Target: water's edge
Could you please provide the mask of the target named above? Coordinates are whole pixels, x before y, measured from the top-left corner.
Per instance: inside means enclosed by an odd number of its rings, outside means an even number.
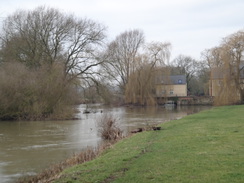
[[[20,177],[28,175],[33,175],[50,166],[50,164],[54,164],[66,159],[75,153],[77,153],[88,147],[96,147],[101,142],[101,138],[98,136],[97,129],[97,124],[102,115],[109,113],[116,117],[121,128],[127,133],[136,128],[141,127],[146,127],[150,125],[162,123],[169,120],[178,119],[184,116],[211,108],[207,106],[195,106],[175,108],[151,107],[144,108],[140,107],[118,107],[114,108],[98,105],[90,106],[91,113],[87,114],[82,114],[86,107],[87,106],[82,105],[78,107],[80,112],[77,117],[81,118],[80,120],[64,121],[32,121],[6,122],[0,122],[0,140],[1,144],[0,159],[0,182],[3,183],[12,182]]]

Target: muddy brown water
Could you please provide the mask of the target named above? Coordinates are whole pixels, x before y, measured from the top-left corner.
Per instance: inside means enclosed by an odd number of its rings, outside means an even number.
[[[96,147],[101,141],[97,131],[97,121],[106,113],[112,114],[117,120],[121,128],[127,133],[139,127],[144,127],[155,124],[162,123],[169,120],[182,118],[184,116],[211,108],[208,106],[187,106],[174,108],[168,107],[149,107],[145,108],[141,107],[105,107],[101,105],[90,105],[89,108],[90,114],[82,114],[86,107],[85,105],[80,105],[78,108],[80,112],[76,115],[80,120],[54,121],[4,121],[0,122],[0,183],[5,183],[14,182],[23,176],[30,175],[34,175],[42,170],[71,156],[72,154],[77,153],[88,147]]]

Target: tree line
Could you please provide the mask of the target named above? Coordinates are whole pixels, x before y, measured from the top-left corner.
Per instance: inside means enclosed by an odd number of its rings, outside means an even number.
[[[236,59],[233,63],[238,64],[237,57],[242,53],[243,45],[243,37],[239,48],[235,45],[210,49],[203,52],[203,59],[198,61],[189,56],[184,55],[180,55],[170,63],[171,44],[167,42],[156,42],[146,43],[143,31],[138,29],[126,31],[120,34],[113,40],[109,42],[106,41],[107,31],[105,26],[92,20],[85,18],[78,18],[72,15],[65,14],[56,9],[42,6],[30,11],[22,10],[17,11],[5,19],[0,34],[0,120],[13,120],[68,119],[72,117],[75,110],[74,105],[83,102],[88,102],[92,100],[101,100],[106,103],[118,101],[125,103],[145,105],[151,105],[155,104],[154,94],[155,90],[154,84],[156,75],[160,73],[164,74],[185,74],[187,79],[188,87],[188,93],[194,95],[207,95],[209,86],[210,70],[214,64],[216,65],[219,60]],[[236,50],[234,55],[222,57],[226,59],[215,58],[217,52],[215,50],[230,49],[230,47]],[[244,32],[243,31],[232,35],[225,39],[225,44],[233,42],[231,37]]]
[[[81,82],[85,82],[92,78],[95,73],[94,67],[100,65],[103,61],[99,59],[98,53],[104,43],[106,27],[89,19],[79,19],[71,15],[66,15],[55,9],[43,7],[39,7],[31,11],[20,10],[7,17],[3,23],[1,35],[1,43],[0,62],[1,66],[0,93],[0,119],[18,119],[35,120],[47,118],[71,118],[73,111],[73,105],[76,101],[78,93],[77,89]]]
[[[217,46],[203,51],[202,55],[204,59],[208,66],[212,71],[210,74],[210,78],[213,82],[213,80],[217,79],[218,83],[217,82],[218,88],[218,94],[215,99],[215,105],[228,105],[232,104],[243,103],[244,97],[244,30],[240,30],[222,39],[221,43]],[[221,80],[218,79],[221,78]]]

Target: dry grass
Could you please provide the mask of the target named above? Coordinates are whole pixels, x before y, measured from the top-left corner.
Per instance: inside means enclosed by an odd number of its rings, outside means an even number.
[[[101,136],[104,140],[109,140],[95,148],[88,148],[80,153],[79,154],[75,154],[73,157],[69,158],[64,161],[54,165],[44,170],[40,173],[34,176],[30,176],[22,178],[17,182],[19,183],[49,183],[59,178],[60,178],[61,174],[62,171],[67,168],[76,165],[81,164],[85,162],[90,161],[94,159],[102,153],[105,149],[109,148],[115,143],[119,140],[123,138],[123,132],[117,125],[117,120],[113,117],[111,115],[105,114],[100,118],[99,125],[99,132]]]
[[[119,140],[123,138],[123,131],[119,128],[117,123],[117,119],[112,116],[113,115],[104,114],[100,120],[98,122],[98,131],[102,139],[106,140],[115,141]]]
[[[110,143],[105,143],[95,148],[88,148],[80,153],[78,154],[73,155],[73,157],[69,158],[62,162],[61,162],[58,164],[53,165],[48,168],[44,170],[40,173],[34,176],[30,176],[26,177],[20,179],[17,183],[49,183],[57,179],[61,176],[61,172],[65,169],[72,166],[84,163],[85,162],[90,161],[94,159],[99,155],[106,149],[111,147],[112,144]]]

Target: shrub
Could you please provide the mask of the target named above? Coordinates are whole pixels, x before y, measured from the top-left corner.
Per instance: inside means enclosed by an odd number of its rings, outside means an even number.
[[[100,144],[99,146],[95,148],[89,147],[81,152],[77,154],[75,154],[71,157],[61,162],[50,166],[49,168],[45,169],[36,175],[32,176],[28,176],[20,178],[17,182],[20,183],[48,183],[52,182],[57,179],[61,176],[61,172],[65,169],[72,166],[84,163],[88,161],[90,161],[94,159],[102,153],[105,149],[110,148],[112,144],[108,143],[103,143],[105,144]]]
[[[98,131],[102,139],[106,140],[110,140],[115,141],[120,139],[123,138],[123,132],[118,126],[116,118],[115,119],[112,115],[104,114],[98,122]]]
[[[24,64],[18,63],[6,63],[0,67],[0,120],[29,120],[54,119],[58,119],[71,118],[73,113],[73,101],[71,96],[75,94],[74,90],[71,85],[66,84],[62,76],[63,74],[61,70],[58,66],[52,66],[49,70],[45,68],[41,68],[36,70],[31,70],[27,68]]]

